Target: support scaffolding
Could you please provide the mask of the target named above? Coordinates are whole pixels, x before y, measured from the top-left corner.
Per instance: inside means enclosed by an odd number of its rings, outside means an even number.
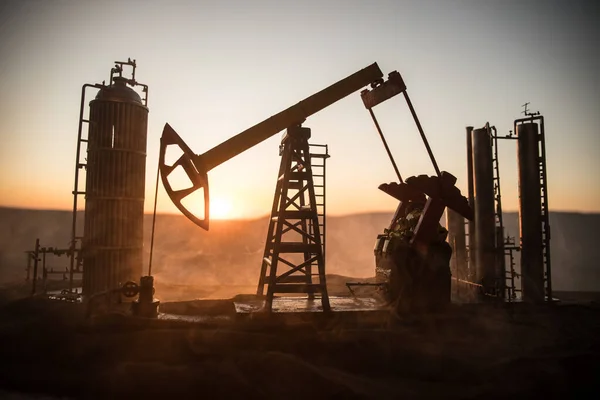
[[[319,204],[316,199],[315,188],[323,187],[322,195],[324,200],[324,166],[323,168],[322,185],[315,185],[313,175],[311,157],[308,141],[311,129],[297,126],[289,128],[283,140],[280,155],[282,156],[263,258],[257,291],[257,295],[263,296],[265,285],[267,289],[264,311],[272,311],[273,298],[276,293],[306,293],[310,298],[314,298],[315,294],[320,294],[323,311],[329,311],[330,307],[325,274],[324,243],[321,231],[324,227],[325,215],[318,210]],[[281,274],[281,266],[290,268]],[[312,267],[316,267],[316,273]]]
[[[64,281],[73,278],[69,267],[62,269],[56,269],[53,267],[48,267],[48,256],[60,257],[64,255],[71,257],[72,253],[71,248],[65,249],[41,246],[39,238],[37,238],[34,249],[25,252],[27,256],[27,281],[31,280],[31,295],[42,294],[47,294],[48,290],[48,283],[50,276],[62,276],[62,280]],[[79,294],[76,289],[71,288],[66,291],[75,295]],[[41,283],[41,288],[37,285]],[[79,256],[78,252],[75,257]],[[69,282],[72,284],[72,280]]]

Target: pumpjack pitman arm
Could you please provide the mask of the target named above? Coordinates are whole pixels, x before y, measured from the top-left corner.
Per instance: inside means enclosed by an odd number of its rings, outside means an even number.
[[[430,240],[436,233],[438,223],[446,207],[450,208],[469,220],[473,220],[473,211],[469,205],[467,199],[461,195],[460,190],[455,186],[456,178],[446,171],[440,171],[423,129],[408,95],[406,86],[401,75],[396,71],[392,71],[385,82],[381,82],[370,90],[362,90],[361,95],[365,106],[369,111],[399,179],[399,183],[380,184],[379,189],[399,200],[399,205],[390,224],[390,229],[394,226],[398,218],[404,214],[408,203],[415,201],[421,203],[425,203],[425,207],[417,225],[410,244],[422,249],[426,247]],[[421,175],[409,178],[404,182],[400,174],[372,109],[377,105],[399,94],[403,94],[425,146],[436,173],[436,176]]]
[[[207,173],[212,169],[289,127],[301,124],[305,119],[362,88],[381,82],[383,74],[376,62],[347,77],[277,114],[242,132],[200,155],[195,154],[168,123],[165,125],[160,144],[159,167],[162,182],[169,196],[178,209],[193,222],[205,230],[209,230],[209,187]],[[187,209],[182,203],[183,198],[204,187],[204,218],[199,218]],[[174,190],[169,182],[168,177],[178,166],[182,167],[192,184],[188,189]],[[178,146],[183,153],[179,159],[169,166],[165,162],[165,156],[167,147],[172,145]]]

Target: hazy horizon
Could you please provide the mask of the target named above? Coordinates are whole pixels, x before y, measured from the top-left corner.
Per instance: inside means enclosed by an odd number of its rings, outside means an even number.
[[[269,222],[268,216],[242,220],[214,220],[208,233],[182,215],[172,214],[160,214],[157,219],[154,244],[153,275],[163,283],[195,282],[199,285],[255,284],[259,276]],[[595,243],[594,231],[600,222],[600,214],[562,213],[550,213],[553,287],[558,290],[600,291],[600,271],[598,267],[599,248]],[[0,283],[21,281],[25,276],[26,259],[25,252],[33,250],[37,239],[42,247],[68,248],[71,234],[71,215],[69,211],[19,210],[0,207],[0,243]],[[383,212],[357,214],[345,216],[328,216],[326,266],[328,273],[361,278],[373,277],[374,270],[373,246],[377,236],[389,225],[392,213]],[[144,219],[144,268],[148,266],[152,226],[152,214],[147,214]],[[514,213],[504,213],[505,235],[518,239],[519,231],[518,216]],[[47,267],[63,271],[68,264],[68,257],[49,257]],[[83,228],[83,214],[78,220],[79,229]],[[520,256],[515,260],[518,266]]]
[[[327,217],[349,217],[361,215],[380,214],[388,214],[392,215],[395,211],[395,209],[391,210],[359,211],[343,214],[332,212],[327,212]],[[270,213],[266,213],[248,217],[229,217],[225,218],[221,217],[211,217],[211,220],[224,221],[233,221],[238,220],[251,221],[263,219],[270,217]],[[72,209],[46,208],[29,208],[25,207],[0,205],[0,209],[12,209],[26,211],[55,211],[72,213]],[[599,212],[573,211],[569,210],[551,210],[550,213],[589,215],[599,215]],[[177,210],[173,211],[161,211],[156,213],[156,215],[160,215],[179,216],[183,218],[188,218]],[[517,214],[519,210],[503,210],[503,214]],[[153,215],[152,210],[145,210],[144,215]],[[78,212],[83,213],[85,209],[79,209]],[[445,217],[445,212],[442,218],[443,220]]]

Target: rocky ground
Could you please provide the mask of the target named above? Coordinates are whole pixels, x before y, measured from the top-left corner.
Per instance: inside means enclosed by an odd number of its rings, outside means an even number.
[[[361,326],[334,318],[327,325],[243,324],[206,327],[185,324],[148,326],[128,323],[118,316],[85,319],[81,305],[52,302],[41,298],[11,299],[5,293],[0,309],[0,357],[4,366],[0,371],[0,394],[5,398],[122,398],[297,399],[495,398],[597,398],[600,394],[600,306],[593,302],[583,304],[565,303],[543,307],[457,306],[444,314],[381,321],[379,325]]]

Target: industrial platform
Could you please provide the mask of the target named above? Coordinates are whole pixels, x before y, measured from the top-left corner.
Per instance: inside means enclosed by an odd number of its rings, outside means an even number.
[[[320,299],[311,299],[307,296],[295,297],[274,297],[271,313],[261,311],[266,300],[252,296],[238,296],[232,299],[210,300],[195,300],[176,302],[167,302],[160,305],[158,319],[127,318],[130,324],[161,327],[169,327],[186,326],[190,324],[208,327],[225,327],[241,324],[251,324],[255,322],[273,324],[294,325],[315,324],[319,325],[335,323],[353,324],[358,322],[362,325],[379,324],[389,316],[389,311],[377,299],[368,297],[336,296],[330,296],[331,311],[323,313]]]
[[[274,297],[272,305],[272,313],[280,314],[291,313],[306,313],[323,312],[320,299],[311,299],[306,295],[301,297]],[[330,296],[329,299],[331,306],[331,312],[351,312],[376,311],[382,309],[381,303],[374,298],[366,297],[362,298],[346,296]],[[255,300],[238,301],[234,301],[235,310],[237,314],[259,313],[264,304],[264,299],[253,299]]]

